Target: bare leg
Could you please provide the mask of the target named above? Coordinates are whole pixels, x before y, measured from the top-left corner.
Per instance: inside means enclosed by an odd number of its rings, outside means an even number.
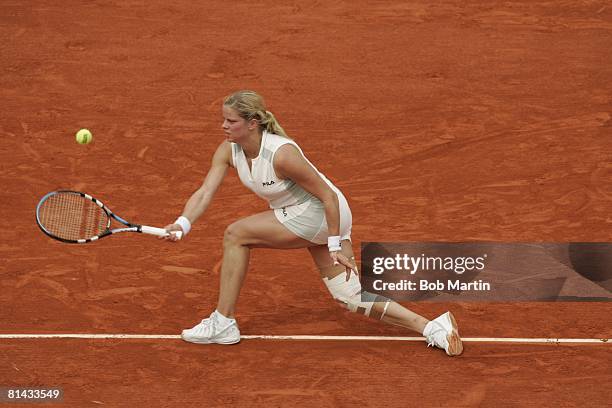
[[[227,317],[233,318],[235,313],[235,306],[247,271],[251,248],[260,247],[287,249],[303,248],[314,244],[308,241],[296,236],[279,222],[272,211],[266,211],[237,221],[230,225],[225,232],[223,244],[224,249],[220,280],[220,288],[217,311]]]
[[[220,277],[220,286],[217,310],[222,314],[227,317],[233,318],[235,313],[235,306],[247,271],[250,255],[250,247],[240,244],[234,239],[233,235],[226,232],[223,244],[223,258]]]
[[[397,303],[391,300],[388,305],[384,302],[375,302],[372,309],[371,316],[380,316],[384,314],[382,321],[387,323],[404,327],[422,334],[425,327],[429,320],[417,314]],[[321,277],[332,278],[343,272],[342,268],[330,268],[333,264],[329,254],[327,246],[321,245],[308,248],[314,261],[321,273]],[[349,258],[354,257],[350,240],[344,240],[342,243],[342,253]],[[387,307],[385,312],[385,305]]]

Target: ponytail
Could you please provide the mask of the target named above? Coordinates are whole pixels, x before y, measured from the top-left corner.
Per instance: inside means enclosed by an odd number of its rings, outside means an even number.
[[[264,128],[268,133],[271,133],[286,137],[288,137],[286,133],[276,119],[272,112],[266,111],[262,114],[263,118],[260,122],[260,126]]]

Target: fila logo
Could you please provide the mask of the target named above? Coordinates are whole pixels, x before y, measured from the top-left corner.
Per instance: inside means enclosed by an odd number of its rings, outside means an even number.
[[[263,182],[262,185],[265,186],[270,186],[275,184],[273,180],[268,182]]]

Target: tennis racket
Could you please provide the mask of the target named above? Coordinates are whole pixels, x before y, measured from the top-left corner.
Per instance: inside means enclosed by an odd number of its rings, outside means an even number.
[[[128,222],[115,214],[100,201],[85,193],[66,190],[61,190],[48,193],[39,202],[36,209],[36,221],[41,230],[50,237],[66,243],[88,243],[113,234],[123,232],[136,232],[165,237],[171,235],[165,229],[135,224]],[[111,229],[111,223],[113,219],[124,225],[126,227]],[[183,234],[177,231],[176,235],[179,240]]]

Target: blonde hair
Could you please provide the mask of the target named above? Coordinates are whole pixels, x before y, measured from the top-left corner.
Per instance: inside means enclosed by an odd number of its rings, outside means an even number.
[[[230,95],[225,98],[223,104],[235,110],[239,116],[248,121],[255,119],[259,124],[260,129],[280,136],[289,137],[271,112],[266,109],[265,103],[263,97],[255,92],[250,90],[241,90]]]

